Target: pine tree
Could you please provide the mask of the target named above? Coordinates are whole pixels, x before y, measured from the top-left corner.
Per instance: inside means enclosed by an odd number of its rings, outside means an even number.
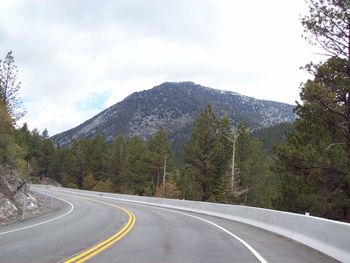
[[[0,165],[4,166],[8,166],[10,163],[10,158],[11,160],[10,154],[12,146],[13,148],[14,140],[14,128],[13,126],[14,122],[8,113],[4,104],[0,102]]]
[[[146,189],[149,188],[152,183],[152,179],[151,175],[149,171],[149,164],[147,160],[148,156],[148,151],[146,143],[141,138],[137,136],[133,136],[128,140],[127,145],[126,167],[125,182],[124,188],[123,192],[131,194],[144,195],[146,194]]]
[[[83,180],[85,175],[87,175],[87,164],[85,156],[85,146],[86,142],[83,140],[76,140],[78,141],[74,141],[72,145],[71,145],[69,158],[67,161],[67,173],[68,177],[66,183],[72,183],[76,185],[80,188],[84,187],[83,186]]]
[[[39,161],[41,168],[41,176],[50,177],[51,177],[51,173],[50,175],[49,172],[51,165],[53,165],[54,158],[54,154],[55,150],[52,141],[49,139],[48,132],[45,128],[40,137],[41,141],[40,146],[41,155],[41,159]]]
[[[85,146],[83,148],[86,167],[85,168],[87,172],[88,173],[92,173],[94,176],[96,180],[103,180],[106,176],[105,177],[106,172],[106,168],[107,158],[106,154],[107,144],[105,140],[102,136],[98,135],[89,140],[85,140],[83,145]]]
[[[114,191],[120,192],[123,187],[123,183],[124,185],[126,180],[127,150],[127,141],[123,135],[118,135],[112,142],[108,148],[107,161],[107,176],[111,181],[113,185]]]
[[[302,18],[302,24],[304,27],[305,39],[311,44],[319,46],[328,55],[332,57],[343,58],[350,60],[350,46],[349,31],[350,27],[349,23],[350,19],[350,2],[347,0],[306,0],[309,8],[309,14]]]
[[[316,0],[308,0],[309,8],[309,14],[302,19],[302,23],[305,29],[306,38],[311,43],[319,46],[331,58],[324,63],[315,64],[311,63],[305,67],[307,71],[315,76],[315,81],[309,81],[302,85],[301,100],[308,101],[311,108],[315,106],[322,112],[318,117],[332,124],[335,129],[341,130],[341,135],[337,143],[345,143],[349,161],[350,159],[350,40],[349,36],[350,28],[350,1],[338,1],[330,0],[326,1]]]
[[[192,167],[195,179],[201,186],[201,200],[206,201],[210,199],[214,191],[216,182],[215,181],[216,176],[215,171],[217,167],[215,167],[215,161],[218,147],[217,126],[217,119],[211,105],[208,105],[197,119],[195,120],[190,139],[188,143],[184,147],[184,162]]]
[[[17,67],[14,63],[14,58],[11,50],[7,55],[3,61],[0,60],[0,98],[1,102],[5,107],[12,118],[16,120],[20,118],[24,115],[24,111],[20,110],[21,100],[18,95],[21,83],[17,81],[17,76],[18,72]]]
[[[275,186],[273,175],[270,170],[270,167],[272,163],[268,156],[263,150],[261,141],[253,137],[250,130],[244,121],[241,121],[238,126],[236,131],[238,135],[236,146],[236,158],[237,168],[239,171],[239,180],[236,184],[237,189],[235,195],[239,201],[249,205],[261,207],[271,207],[274,196]]]
[[[299,118],[294,125],[294,131],[289,135],[286,143],[278,148],[277,155],[276,170],[281,176],[281,194],[276,203],[277,207],[297,212],[303,212],[308,211],[316,215],[337,219],[344,219],[350,222],[350,182],[349,178],[350,158],[350,41],[349,37],[350,1],[335,1],[331,0],[325,1],[308,0],[309,8],[309,14],[302,19],[307,39],[321,47],[330,58],[325,62],[317,64],[311,63],[305,67],[307,71],[314,75],[314,79],[308,81],[302,85],[300,95],[303,103],[298,105],[296,109]]]
[[[148,144],[149,157],[150,165],[150,169],[152,170],[154,185],[157,192],[159,189],[163,175],[165,162],[167,163],[167,168],[168,172],[173,165],[172,157],[173,155],[173,151],[166,132],[164,128],[160,127],[156,133],[149,139]]]
[[[178,190],[180,191],[181,195],[181,199],[192,200],[202,200],[202,191],[200,183],[196,180],[196,176],[197,170],[192,166],[188,164],[181,169],[181,170],[176,173],[175,174],[174,180],[176,184]]]
[[[217,181],[225,174],[231,171],[232,161],[232,143],[234,139],[234,135],[230,121],[227,115],[225,115],[220,119],[218,120],[217,125],[217,130],[218,144],[216,154],[216,158],[215,162],[217,178],[216,179]]]
[[[24,165],[23,161],[24,149],[15,142],[15,130],[14,126],[17,120],[24,114],[19,111],[20,99],[18,95],[20,84],[17,80],[17,66],[14,65],[14,60],[12,52],[8,52],[4,60],[5,61],[0,60],[0,166],[7,169],[12,169],[23,170]]]
[[[55,149],[52,156],[51,157],[51,162],[48,171],[50,178],[63,185],[66,185],[67,175],[66,168],[66,162],[69,155],[69,151],[68,149],[57,147],[59,148],[55,148]]]
[[[216,188],[213,197],[212,201],[220,203],[226,203],[230,204],[235,203],[236,199],[234,196],[233,191],[231,184],[231,178],[229,173],[227,172],[221,176],[219,180]]]
[[[277,157],[275,169],[281,178],[281,194],[277,199],[275,205],[277,208],[300,213],[309,212],[314,215],[335,219],[341,219],[345,218],[346,208],[349,204],[350,200],[346,192],[346,185],[349,183],[347,154],[344,145],[338,145],[328,148],[332,141],[337,137],[336,133],[326,129],[323,125],[316,122],[305,119],[298,119],[294,125],[294,131],[289,134],[287,142],[277,148]]]

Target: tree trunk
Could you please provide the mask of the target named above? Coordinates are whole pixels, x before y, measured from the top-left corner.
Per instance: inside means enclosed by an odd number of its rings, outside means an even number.
[[[207,201],[208,199],[208,197],[207,194],[208,196],[207,191],[207,185],[206,183],[202,183],[202,201]]]
[[[350,92],[347,92],[346,96],[345,111],[347,123],[347,127],[346,132],[347,132],[346,137],[347,155],[348,159],[348,166],[350,166]],[[350,185],[349,183],[345,183],[345,189],[344,189],[347,196],[348,201],[345,207],[344,208],[344,220],[348,222],[350,222]],[[348,66],[348,77],[350,81],[350,63]],[[350,45],[349,47],[349,59],[350,57]]]
[[[346,140],[348,159],[350,165],[350,91],[345,93],[345,108],[346,126]],[[350,65],[348,65],[348,77],[350,81]]]
[[[157,173],[157,177],[156,186],[156,190],[160,189],[159,188],[160,182],[160,169],[158,166]]]

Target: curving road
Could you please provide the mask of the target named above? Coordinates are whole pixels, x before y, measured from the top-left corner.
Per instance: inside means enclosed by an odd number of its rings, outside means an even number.
[[[0,262],[76,262],[88,260],[90,262],[173,263],[210,262],[220,263],[231,262],[305,262],[316,263],[337,262],[316,251],[288,239],[254,227],[224,219],[192,213],[105,199],[101,196],[88,197],[75,194],[69,194],[56,189],[37,187],[37,191],[48,193],[61,199],[53,202],[54,211],[40,217],[5,226],[0,226]]]

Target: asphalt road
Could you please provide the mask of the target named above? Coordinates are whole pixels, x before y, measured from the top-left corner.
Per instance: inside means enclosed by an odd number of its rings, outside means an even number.
[[[5,226],[0,226],[0,262],[64,262],[71,259],[73,255],[78,255],[83,261],[89,259],[89,262],[174,263],[187,263],[196,262],[200,263],[251,262],[292,262],[305,262],[314,263],[337,262],[314,250],[288,239],[254,227],[224,219],[197,214],[105,199],[101,196],[87,197],[66,193],[51,189],[40,188],[40,191],[49,193],[63,200],[55,200],[53,207],[58,208],[43,216]],[[81,254],[83,250],[88,250],[85,255]],[[121,210],[116,205],[128,210]],[[102,241],[106,242],[102,245],[98,246]]]

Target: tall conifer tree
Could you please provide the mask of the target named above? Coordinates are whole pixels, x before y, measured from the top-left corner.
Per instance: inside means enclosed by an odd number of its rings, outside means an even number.
[[[310,42],[317,45],[323,49],[323,53],[330,57],[327,61],[317,64],[311,63],[305,67],[307,71],[314,75],[313,79],[302,84],[300,96],[303,103],[298,105],[295,111],[299,115],[299,119],[294,123],[294,131],[289,135],[286,143],[278,148],[277,155],[276,170],[281,176],[281,194],[276,203],[277,207],[297,212],[303,212],[307,211],[320,216],[350,221],[350,86],[350,2],[334,0],[307,0],[309,7],[309,14],[302,19],[302,23],[305,29],[305,36]]]

